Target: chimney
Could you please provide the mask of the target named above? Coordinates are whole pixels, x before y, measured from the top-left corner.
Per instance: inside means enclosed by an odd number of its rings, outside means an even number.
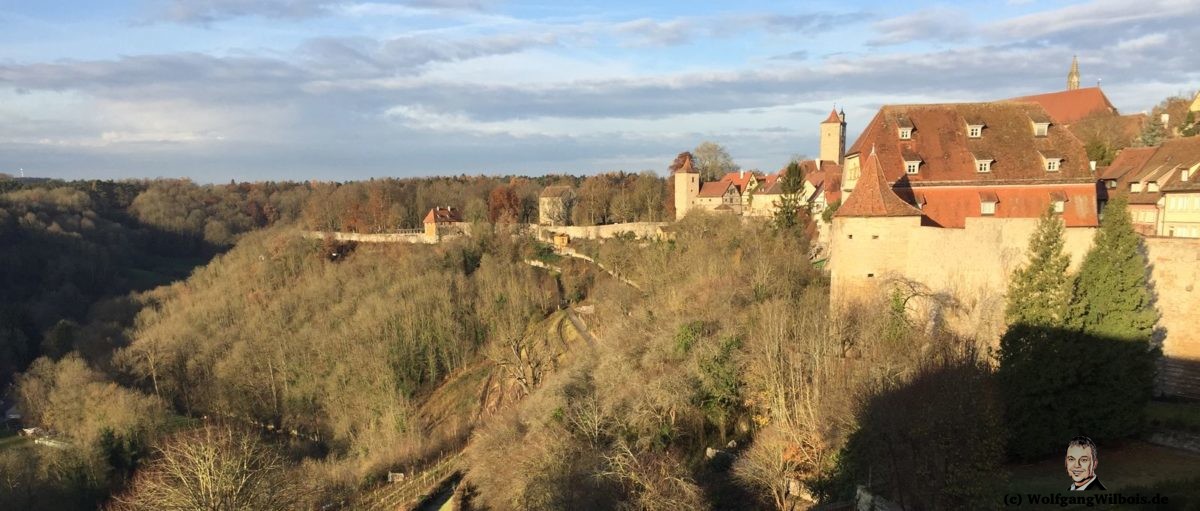
[[[1170,113],[1163,113],[1160,118],[1161,122],[1165,125],[1169,124]]]
[[[1095,171],[1097,167],[1097,161],[1090,161],[1089,164],[1090,169],[1093,171]]]
[[[744,179],[744,175],[745,173],[744,169],[740,169],[739,172],[739,179]]]

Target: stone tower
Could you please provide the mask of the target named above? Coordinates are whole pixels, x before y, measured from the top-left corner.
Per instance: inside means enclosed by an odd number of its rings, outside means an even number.
[[[845,149],[845,131],[846,126],[844,112],[839,113],[835,108],[820,126],[820,136],[819,157],[820,161],[827,161],[842,165]]]
[[[1067,90],[1074,90],[1079,89],[1080,83],[1080,75],[1077,57],[1076,55],[1073,59],[1067,79]]]
[[[694,168],[692,157],[691,153],[685,152],[679,155],[671,166],[674,189],[674,196],[675,216],[676,220],[684,218],[699,192],[700,184],[700,174]]]

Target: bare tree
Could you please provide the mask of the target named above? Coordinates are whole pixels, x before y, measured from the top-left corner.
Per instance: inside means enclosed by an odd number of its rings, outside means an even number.
[[[695,161],[695,168],[700,173],[702,181],[712,181],[719,180],[725,173],[738,171],[740,167],[735,163],[724,146],[710,141],[704,141],[695,148],[692,153]]]
[[[171,437],[157,448],[158,458],[136,475],[130,488],[125,494],[116,498],[114,508],[121,511],[160,510],[165,511],[204,510],[213,511],[294,509],[300,500],[299,486],[291,483],[285,472],[285,459],[253,434],[222,426],[206,426]]]

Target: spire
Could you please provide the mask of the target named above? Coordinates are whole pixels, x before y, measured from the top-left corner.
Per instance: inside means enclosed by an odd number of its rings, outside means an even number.
[[[1079,89],[1080,83],[1080,75],[1077,56],[1073,56],[1071,67],[1068,75],[1067,86],[1067,90],[1074,90]]]
[[[830,114],[822,124],[835,123],[841,123],[842,121],[838,114],[836,107],[832,109]]]
[[[888,217],[923,216],[922,212],[899,197],[893,190],[885,178],[873,146],[872,151],[862,164],[862,172],[853,192],[836,212],[834,217]]]

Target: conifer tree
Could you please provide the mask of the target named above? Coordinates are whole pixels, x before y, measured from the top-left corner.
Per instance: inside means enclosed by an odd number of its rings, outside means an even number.
[[[1100,228],[1095,237],[1093,246],[1083,260],[1073,294],[1068,314],[1068,325],[1087,334],[1104,338],[1148,341],[1156,319],[1147,285],[1147,262],[1141,247],[1141,238],[1134,232],[1124,197],[1110,202],[1105,209]]]
[[[1009,324],[1021,324],[1033,326],[1062,326],[1063,314],[1071,296],[1071,280],[1067,271],[1071,259],[1063,252],[1064,242],[1064,225],[1062,219],[1049,208],[1040,220],[1036,231],[1030,241],[1028,263],[1015,271],[1009,289],[1006,319]]]

